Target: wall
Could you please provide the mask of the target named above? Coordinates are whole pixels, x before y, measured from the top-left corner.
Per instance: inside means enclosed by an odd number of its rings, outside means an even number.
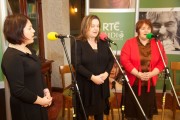
[[[2,60],[2,50],[3,52],[2,43],[2,38],[3,40],[2,31],[2,24],[3,26],[2,19],[2,13],[0,11],[0,64]],[[2,74],[2,70],[0,68],[0,82],[4,81],[3,80]],[[2,3],[0,3],[0,7],[2,11],[1,5],[2,7]]]
[[[81,21],[84,15],[84,11],[83,7],[84,9],[84,4],[83,0],[79,0],[75,1],[76,0],[70,0],[70,7],[69,5],[70,9],[70,31],[71,35],[75,35],[75,37],[78,33],[79,34],[80,27]],[[75,12],[74,13],[73,6],[78,8],[78,10],[79,11]]]
[[[54,41],[49,41],[47,38],[47,34],[50,32],[56,32],[62,34],[70,34],[70,30],[69,5],[69,0],[42,0],[43,19],[44,33],[45,51],[46,55],[46,59],[50,60],[54,60],[54,61],[52,65],[52,80],[51,78],[52,83],[52,87],[62,87],[59,74],[59,68],[58,70],[59,65],[63,65],[67,63],[66,58],[64,54],[64,50],[63,48],[60,40]],[[70,41],[69,39],[65,39],[66,46],[69,54],[70,51]]]

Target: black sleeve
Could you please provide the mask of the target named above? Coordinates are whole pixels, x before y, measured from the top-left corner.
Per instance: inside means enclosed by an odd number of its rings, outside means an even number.
[[[42,81],[43,89],[47,88],[47,86],[45,82],[43,74],[41,72],[41,77]],[[36,55],[37,51],[36,53],[36,49],[35,51],[32,47],[28,47],[32,53],[32,54]],[[39,64],[41,64],[41,69],[42,67],[42,65],[39,58],[38,57],[39,61]]]
[[[75,52],[72,54],[74,54],[73,57],[74,55],[73,59],[75,59],[73,61],[76,72],[77,72],[89,79],[90,79],[93,73],[91,72],[82,65],[81,61],[82,53],[83,41],[77,40],[76,45]]]
[[[10,86],[10,90],[12,95],[25,102],[30,103],[34,103],[36,101],[37,97],[37,95],[24,86],[24,74],[23,63],[19,56],[14,56],[10,59],[6,59],[8,60],[4,61],[2,67],[3,67],[3,71],[7,79]]]
[[[41,74],[42,81],[43,89],[48,88],[45,82],[43,74]]]

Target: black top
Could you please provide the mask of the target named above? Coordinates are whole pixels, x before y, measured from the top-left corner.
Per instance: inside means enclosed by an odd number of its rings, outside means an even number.
[[[26,54],[16,49],[12,48],[7,48],[3,56],[1,67],[3,72],[7,79],[10,87],[10,94],[11,92],[10,102],[12,118],[14,120],[48,120],[46,108],[44,108],[39,105],[33,104],[36,100],[37,99],[37,95],[41,97],[45,96],[44,95],[43,91],[46,87],[41,74],[41,68],[40,61],[33,51],[31,51],[33,55],[29,54]]]
[[[77,50],[76,51],[74,47],[73,50],[75,53],[72,54],[75,56],[72,56],[73,64],[75,68],[76,72],[76,78],[83,104],[84,104],[85,109],[89,106],[97,106],[103,102],[101,101],[110,96],[109,87],[109,77],[107,78],[103,84],[99,85],[96,84],[91,80],[90,79],[93,74],[96,75],[98,75],[105,72],[105,71],[109,73],[109,75],[112,68],[114,62],[112,54],[107,43],[108,42],[99,41],[97,44],[97,51],[94,51],[90,45],[86,40],[85,42],[83,41],[77,40],[76,45]],[[97,109],[96,110],[95,108],[94,113],[96,113]]]

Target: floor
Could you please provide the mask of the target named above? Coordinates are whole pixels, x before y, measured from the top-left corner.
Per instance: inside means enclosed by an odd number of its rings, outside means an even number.
[[[54,92],[52,93],[53,99],[53,103],[48,109],[49,120],[63,120],[67,120],[66,115],[64,119],[62,119],[60,115],[58,114],[61,109],[62,103],[62,94],[59,92]],[[173,120],[172,117],[172,112],[170,108],[171,108],[172,102],[172,98],[170,94],[166,94],[166,100],[165,105],[164,118],[163,120]],[[162,116],[162,108],[161,110],[162,102],[162,93],[157,93],[157,101],[158,111],[158,115],[154,115],[153,120],[162,120],[161,116]],[[122,115],[120,114],[118,114],[118,109],[116,108],[118,108],[116,103],[120,103],[121,94],[117,94],[117,99],[118,100],[114,99],[113,106],[115,107],[114,112],[114,120],[120,120],[122,119]],[[178,110],[177,109],[176,118],[175,120],[180,120],[180,111]],[[111,116],[109,116],[109,120],[111,120]],[[104,119],[106,120],[106,118]]]
[[[158,111],[158,115],[154,115],[153,118],[153,120],[173,120],[172,117],[172,111],[168,109],[167,108],[164,112],[164,116],[162,119],[162,111],[160,108]],[[114,109],[114,120],[122,120],[123,119],[121,114],[119,114],[117,109]],[[111,115],[107,116],[109,117],[105,116],[104,115],[104,120],[112,120]],[[174,120],[180,120],[180,114],[179,116],[180,112],[178,109],[176,119]],[[64,119],[60,118],[62,117],[57,117],[57,119],[55,120],[67,120],[67,116],[66,115]],[[88,119],[91,120],[93,120],[93,118]],[[72,120],[73,120],[73,118],[69,119]],[[126,120],[125,117],[124,119]]]
[[[48,112],[49,120],[56,120],[59,112],[61,110],[63,98],[62,100],[62,94],[59,92],[52,92],[53,101],[52,105],[48,108]]]

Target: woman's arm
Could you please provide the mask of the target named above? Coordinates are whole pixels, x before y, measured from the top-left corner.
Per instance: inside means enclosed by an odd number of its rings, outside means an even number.
[[[135,67],[132,62],[132,60],[129,60],[133,57],[132,56],[134,57],[132,54],[136,54],[135,58],[133,59],[138,59],[138,55],[136,51],[135,50],[137,49],[134,48],[135,46],[132,41],[133,40],[127,40],[125,44],[124,45],[121,50],[120,61],[121,65],[125,68],[124,69],[130,73],[134,70],[132,69],[135,69]],[[137,72],[136,70],[135,73],[133,71],[133,75],[136,75],[138,70],[136,68]],[[133,50],[131,50],[132,48]],[[133,51],[133,53],[131,52]]]
[[[8,81],[10,88],[11,94],[17,98],[25,102],[30,103],[34,103],[34,102],[37,98],[37,94],[36,94],[28,89],[28,88],[25,87],[24,82],[24,68],[22,60],[19,55],[13,55],[15,56],[10,56],[9,59],[4,62],[3,63],[5,75]]]
[[[86,77],[89,79],[91,79],[91,78],[93,74],[92,72],[85,68],[82,64],[82,59],[83,55],[82,57],[83,50],[86,50],[84,45],[82,41],[78,40],[76,41],[76,45],[74,45],[72,49],[74,50],[72,60],[73,58],[72,62],[73,60],[73,65],[76,71],[77,72]]]

